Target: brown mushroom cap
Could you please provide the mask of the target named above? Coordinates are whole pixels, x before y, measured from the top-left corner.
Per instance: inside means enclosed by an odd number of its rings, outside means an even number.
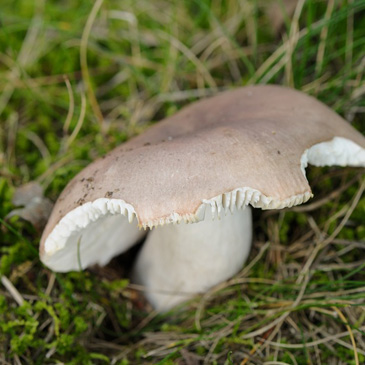
[[[46,240],[61,220],[71,212],[89,204],[103,198],[103,204],[121,201],[129,207],[129,215],[135,214],[140,226],[149,227],[178,221],[182,218],[192,222],[201,220],[199,207],[205,202],[214,206],[214,198],[220,200],[225,208],[235,206],[239,208],[248,204],[264,208],[280,208],[300,204],[311,197],[311,190],[302,168],[302,156],[313,146],[340,137],[353,142],[361,149],[365,149],[365,138],[338,115],[319,101],[298,91],[278,86],[252,86],[222,93],[214,97],[197,102],[183,109],[175,115],[153,126],[143,134],[127,142],[85,168],[69,183],[57,201],[41,240],[41,257],[46,259]]]

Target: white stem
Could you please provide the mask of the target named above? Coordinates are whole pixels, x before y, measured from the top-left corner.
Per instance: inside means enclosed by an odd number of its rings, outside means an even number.
[[[251,212],[249,207],[226,215],[220,219],[212,220],[211,209],[207,209],[205,220],[194,224],[187,224],[169,225],[156,228],[150,232],[139,254],[134,268],[133,279],[146,287],[146,297],[157,310],[166,310],[190,298],[195,294],[204,292],[213,286],[235,275],[242,267],[250,251],[252,236],[252,229]]]

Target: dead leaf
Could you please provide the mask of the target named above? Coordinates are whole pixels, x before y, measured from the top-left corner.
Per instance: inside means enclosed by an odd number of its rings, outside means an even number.
[[[17,188],[14,193],[12,200],[12,203],[16,206],[25,206],[31,203],[32,199],[35,198],[42,198],[43,196],[43,189],[41,185],[39,183],[35,182],[30,182],[28,183],[23,185]]]
[[[16,206],[23,206],[23,208],[13,209],[4,219],[9,219],[14,216],[18,216],[23,219],[31,223],[38,231],[42,230],[47,222],[53,207],[53,203],[47,198],[43,194],[43,188],[39,183],[35,182],[31,182],[17,188],[13,196],[12,203]]]

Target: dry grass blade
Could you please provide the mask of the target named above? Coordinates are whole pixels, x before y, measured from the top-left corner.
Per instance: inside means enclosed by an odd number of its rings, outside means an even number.
[[[68,77],[65,74],[64,76],[64,80],[67,88],[69,99],[69,107],[65,122],[63,128],[64,133],[67,133],[71,123],[73,117],[75,105],[74,97],[72,87]]]
[[[23,297],[11,282],[6,276],[2,275],[1,277],[1,281],[4,286],[8,291],[19,306],[23,305],[24,301]]]
[[[340,310],[340,309],[336,307],[332,307],[337,313],[345,325],[348,331],[352,344],[354,352],[354,356],[355,362],[356,365],[359,365],[359,359],[357,350],[356,345],[355,339],[351,328],[348,323],[348,322],[343,314]]]
[[[344,217],[340,223],[329,237],[318,242],[317,245],[306,262],[298,278],[297,283],[299,284],[302,282],[303,278],[307,276],[308,272],[319,252],[327,246],[340,232],[347,222],[358,203],[362,195],[365,188],[365,178],[361,184],[353,200]]]
[[[191,50],[178,39],[160,30],[159,36],[163,39],[169,42],[177,49],[185,55],[187,59],[188,59],[196,66],[200,73],[204,78],[210,88],[214,89],[218,88],[215,81],[205,66],[191,51]],[[204,82],[199,82],[199,73],[197,76],[198,78],[197,83],[200,89],[204,91]]]
[[[335,199],[345,191],[357,181],[358,181],[362,174],[360,174],[355,176],[355,177],[345,184],[342,185],[337,189],[328,194],[327,196],[312,203],[301,206],[298,206],[290,208],[291,211],[298,212],[307,212],[312,211],[319,208],[328,202]]]
[[[31,56],[32,51],[39,49],[35,45],[41,29],[40,25],[42,20],[44,5],[43,1],[40,1],[35,4],[35,12],[30,26],[28,29],[17,58],[16,62],[14,62],[13,66],[8,76],[8,80],[0,96],[0,115],[2,114],[5,108],[13,94],[14,90],[15,90],[16,80],[20,78],[21,73],[21,69],[27,66],[32,61]]]
[[[320,74],[322,70],[323,66],[324,56],[326,44],[328,33],[328,29],[329,25],[327,23],[322,29],[320,35],[320,41],[317,54],[316,61],[316,69],[315,67],[316,74]],[[329,0],[327,5],[327,9],[325,15],[325,20],[328,21],[331,17],[335,4],[335,0]]]
[[[234,278],[228,281],[218,285],[212,288],[204,294],[199,302],[198,308],[195,313],[195,326],[199,332],[202,328],[200,323],[205,304],[214,293],[227,287],[231,285],[240,284],[238,283],[247,282],[255,279],[245,278],[242,277],[246,276],[253,266],[258,262],[269,247],[271,243],[267,242],[260,250],[256,256],[247,267],[246,266],[240,274],[238,278]]]
[[[352,63],[353,55],[353,46],[354,26],[354,11],[351,9],[349,12],[347,20],[347,29],[346,36],[347,34],[346,41],[346,65],[350,68]],[[353,5],[354,1],[355,0],[349,0],[349,4]]]
[[[349,336],[349,331],[345,331],[343,332],[337,333],[333,335],[329,335],[319,340],[318,340],[311,342],[306,342],[304,345],[303,343],[295,344],[277,343],[279,342],[268,341],[270,345],[271,345],[275,347],[293,349],[300,349],[306,347],[313,347],[318,345],[321,344],[332,341],[336,339],[339,339],[343,337]],[[362,331],[364,331],[365,330],[365,326],[360,328],[358,329]]]
[[[82,35],[80,47],[80,62],[82,73],[83,79],[85,83],[86,89],[90,104],[93,110],[95,116],[102,126],[104,118],[102,114],[97,100],[94,93],[91,81],[88,67],[87,56],[87,47],[88,41],[93,24],[95,20],[96,16],[102,5],[104,0],[96,0],[90,13],[88,18]]]
[[[81,110],[79,118],[75,127],[71,135],[67,139],[65,143],[65,150],[67,150],[76,138],[82,126],[85,119],[86,111],[86,98],[84,93],[81,93]]]
[[[304,4],[306,0],[299,0],[296,6],[293,17],[289,34],[288,45],[287,51],[284,57],[286,66],[285,67],[285,73],[286,85],[292,87],[294,86],[293,70],[292,63],[292,58],[294,50],[299,39],[299,19],[301,15],[303,8]]]

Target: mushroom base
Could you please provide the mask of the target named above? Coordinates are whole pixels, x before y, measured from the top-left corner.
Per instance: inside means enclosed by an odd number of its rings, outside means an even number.
[[[252,238],[252,221],[250,208],[246,207],[245,209],[236,211],[232,215],[229,211],[226,216],[213,220],[211,210],[206,208],[205,220],[194,224],[179,223],[181,224],[157,227],[150,232],[138,256],[132,275],[133,281],[146,287],[146,296],[150,303],[158,310],[165,311],[199,293],[204,292],[215,285],[235,275],[242,267],[249,254]]]

